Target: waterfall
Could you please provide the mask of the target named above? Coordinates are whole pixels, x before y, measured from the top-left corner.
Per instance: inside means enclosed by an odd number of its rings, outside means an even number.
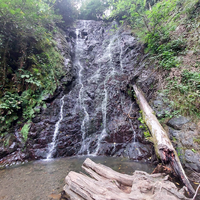
[[[102,106],[103,123],[103,129],[101,133],[98,138],[97,142],[97,146],[95,150],[94,155],[97,155],[99,151],[101,144],[101,143],[103,140],[107,135],[107,106],[108,98],[107,83],[108,79],[112,76],[114,76],[115,72],[116,72],[114,67],[112,63],[112,45],[114,41],[117,38],[113,37],[110,42],[108,46],[104,55],[102,56],[108,55],[109,61],[109,65],[110,65],[112,70],[108,72],[104,81],[104,98],[102,102]]]
[[[56,144],[56,138],[58,134],[60,123],[63,119],[63,110],[64,102],[65,94],[60,100],[60,106],[61,104],[60,109],[60,115],[59,119],[56,124],[55,127],[54,133],[52,141],[49,145],[48,149],[48,153],[46,158],[47,160],[51,158],[52,158],[52,154],[55,148]]]
[[[76,29],[76,62],[79,69],[78,76],[79,85],[81,86],[80,91],[79,89],[78,100],[79,104],[83,111],[84,115],[81,126],[82,140],[81,148],[80,149],[78,153],[79,154],[84,154],[86,150],[87,155],[88,153],[89,155],[89,151],[87,142],[86,137],[87,125],[89,122],[89,115],[87,111],[86,107],[84,103],[84,86],[82,81],[83,73],[83,67],[80,61],[80,59],[79,57],[82,52],[82,48],[84,44],[84,39],[79,38],[80,30],[78,29]],[[84,30],[86,27],[86,23],[84,20]]]
[[[106,80],[105,78],[104,85],[104,95],[105,95],[102,103],[102,107],[103,121],[103,129],[101,133],[98,138],[97,145],[97,147],[94,153],[94,155],[97,155],[100,148],[101,143],[103,139],[107,136],[106,127],[107,126],[106,123],[107,108],[107,104],[108,96],[106,86]]]
[[[123,49],[124,44],[123,45],[121,44],[122,42],[123,44],[123,42],[121,37],[121,41],[120,43],[120,39],[118,37],[118,45],[120,48],[120,57],[119,55],[120,61],[120,68],[123,73],[123,62],[122,61]]]
[[[65,102],[65,111],[62,122],[65,126],[56,138],[56,156],[91,155],[99,155],[128,156],[133,155],[134,159],[137,159],[138,151],[134,147],[141,145],[137,141],[136,129],[132,120],[128,120],[127,115],[132,101],[130,96],[126,92],[126,88],[132,79],[132,77],[137,71],[136,63],[138,63],[138,50],[134,50],[135,41],[130,32],[126,32],[122,28],[117,29],[115,24],[109,23],[105,25],[101,22],[80,20],[76,22],[75,27],[69,29],[67,33],[73,55],[73,61],[71,64],[67,59],[66,62],[72,65],[75,79],[69,93],[66,93]],[[134,148],[126,149],[127,145]],[[142,153],[147,150],[141,150]],[[128,143],[125,145],[122,143]]]
[[[131,119],[129,119],[129,120],[131,127],[131,128],[133,132],[133,144],[135,144],[136,140],[136,133],[133,127]]]
[[[89,154],[89,151],[87,147],[86,140],[85,142],[86,136],[86,130],[87,124],[89,121],[89,115],[84,104],[83,94],[84,88],[81,78],[82,76],[82,72],[83,68],[81,64],[79,63],[81,62],[78,62],[79,68],[80,66],[79,75],[79,83],[81,86],[80,90],[79,91],[79,97],[78,97],[80,105],[82,108],[84,112],[84,116],[81,126],[82,139],[82,143],[81,148],[78,154],[80,154],[84,153],[85,150],[87,150],[87,154]]]
[[[138,111],[138,107],[134,106],[133,111],[129,113],[131,104],[136,100],[130,94],[130,89],[133,82],[140,83],[147,74],[151,73],[151,68],[146,69],[146,56],[143,52],[144,46],[141,46],[133,36],[132,31],[126,26],[122,26],[118,27],[116,22],[111,22],[88,20],[78,20],[70,26],[65,27],[65,31],[60,31],[55,35],[56,47],[61,55],[59,65],[63,65],[58,72],[59,78],[55,81],[57,82],[55,90],[52,94],[45,95],[42,99],[46,106],[38,106],[35,108],[36,112],[30,127],[25,151],[21,151],[24,143],[18,126],[14,127],[15,131],[16,140],[9,138],[9,145],[2,149],[2,155],[10,154],[15,162],[16,154],[20,160],[25,159],[24,155],[29,155],[34,159],[49,159],[57,157],[65,157],[79,155],[105,155],[127,157],[140,160],[143,156],[144,159],[151,157],[151,145],[142,143],[141,139],[143,135],[139,129],[137,121],[130,120],[128,114],[131,113],[137,119],[139,115]],[[153,85],[155,80],[153,75],[143,84]]]

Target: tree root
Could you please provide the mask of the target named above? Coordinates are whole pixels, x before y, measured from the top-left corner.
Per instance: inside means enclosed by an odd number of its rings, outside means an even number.
[[[194,195],[192,200],[195,200],[195,198],[197,194],[200,187],[200,184],[199,184]]]

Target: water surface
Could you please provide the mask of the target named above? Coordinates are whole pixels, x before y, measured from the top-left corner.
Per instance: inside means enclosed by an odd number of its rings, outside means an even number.
[[[75,171],[77,172],[82,171],[81,166],[84,161],[88,156],[86,157],[76,157],[55,159],[47,161],[43,160],[38,161],[16,166],[11,167],[0,171],[0,200],[48,200],[59,199],[59,193],[61,192],[64,185],[64,180],[69,171]],[[136,162],[123,158],[105,157],[90,157],[94,162],[104,164],[119,172],[123,173],[132,174],[136,170],[142,170],[151,173],[153,170],[154,166],[148,164]]]

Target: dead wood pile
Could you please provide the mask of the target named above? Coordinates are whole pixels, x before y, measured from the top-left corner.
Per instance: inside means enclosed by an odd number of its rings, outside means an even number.
[[[162,200],[180,200],[180,199],[184,200],[189,199],[184,196],[184,188],[178,190],[174,183],[173,183],[168,180],[168,176],[161,174],[149,174],[145,172],[140,171],[136,171],[131,175],[122,174],[115,171],[110,168],[105,166],[101,164],[97,164],[88,158],[87,158],[83,164],[83,168],[91,177],[84,174],[71,171],[65,179],[66,184],[63,189],[69,195],[71,200]]]

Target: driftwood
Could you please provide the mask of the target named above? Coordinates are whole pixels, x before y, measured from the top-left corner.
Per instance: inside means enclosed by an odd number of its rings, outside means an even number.
[[[184,189],[183,187],[179,192],[174,183],[167,180],[168,176],[164,176],[163,174],[149,174],[145,172],[139,171],[135,171],[133,175],[128,175],[119,173],[101,164],[97,164],[87,158],[83,164],[82,168],[83,167],[91,177],[78,173],[71,171],[65,179],[66,184],[63,189],[69,195],[71,200],[148,200],[170,200],[178,200],[180,199],[185,200],[189,199],[183,195]]]
[[[137,87],[136,85],[133,85],[134,90],[136,95],[137,101],[142,112],[143,118],[150,131],[151,132],[155,150],[157,157],[165,164],[170,164],[171,167],[174,171],[176,175],[180,178],[187,188],[190,195],[194,195],[195,192],[188,179],[182,167],[181,163],[177,154],[166,132],[161,125],[157,119],[153,111],[147,102],[142,93]]]

